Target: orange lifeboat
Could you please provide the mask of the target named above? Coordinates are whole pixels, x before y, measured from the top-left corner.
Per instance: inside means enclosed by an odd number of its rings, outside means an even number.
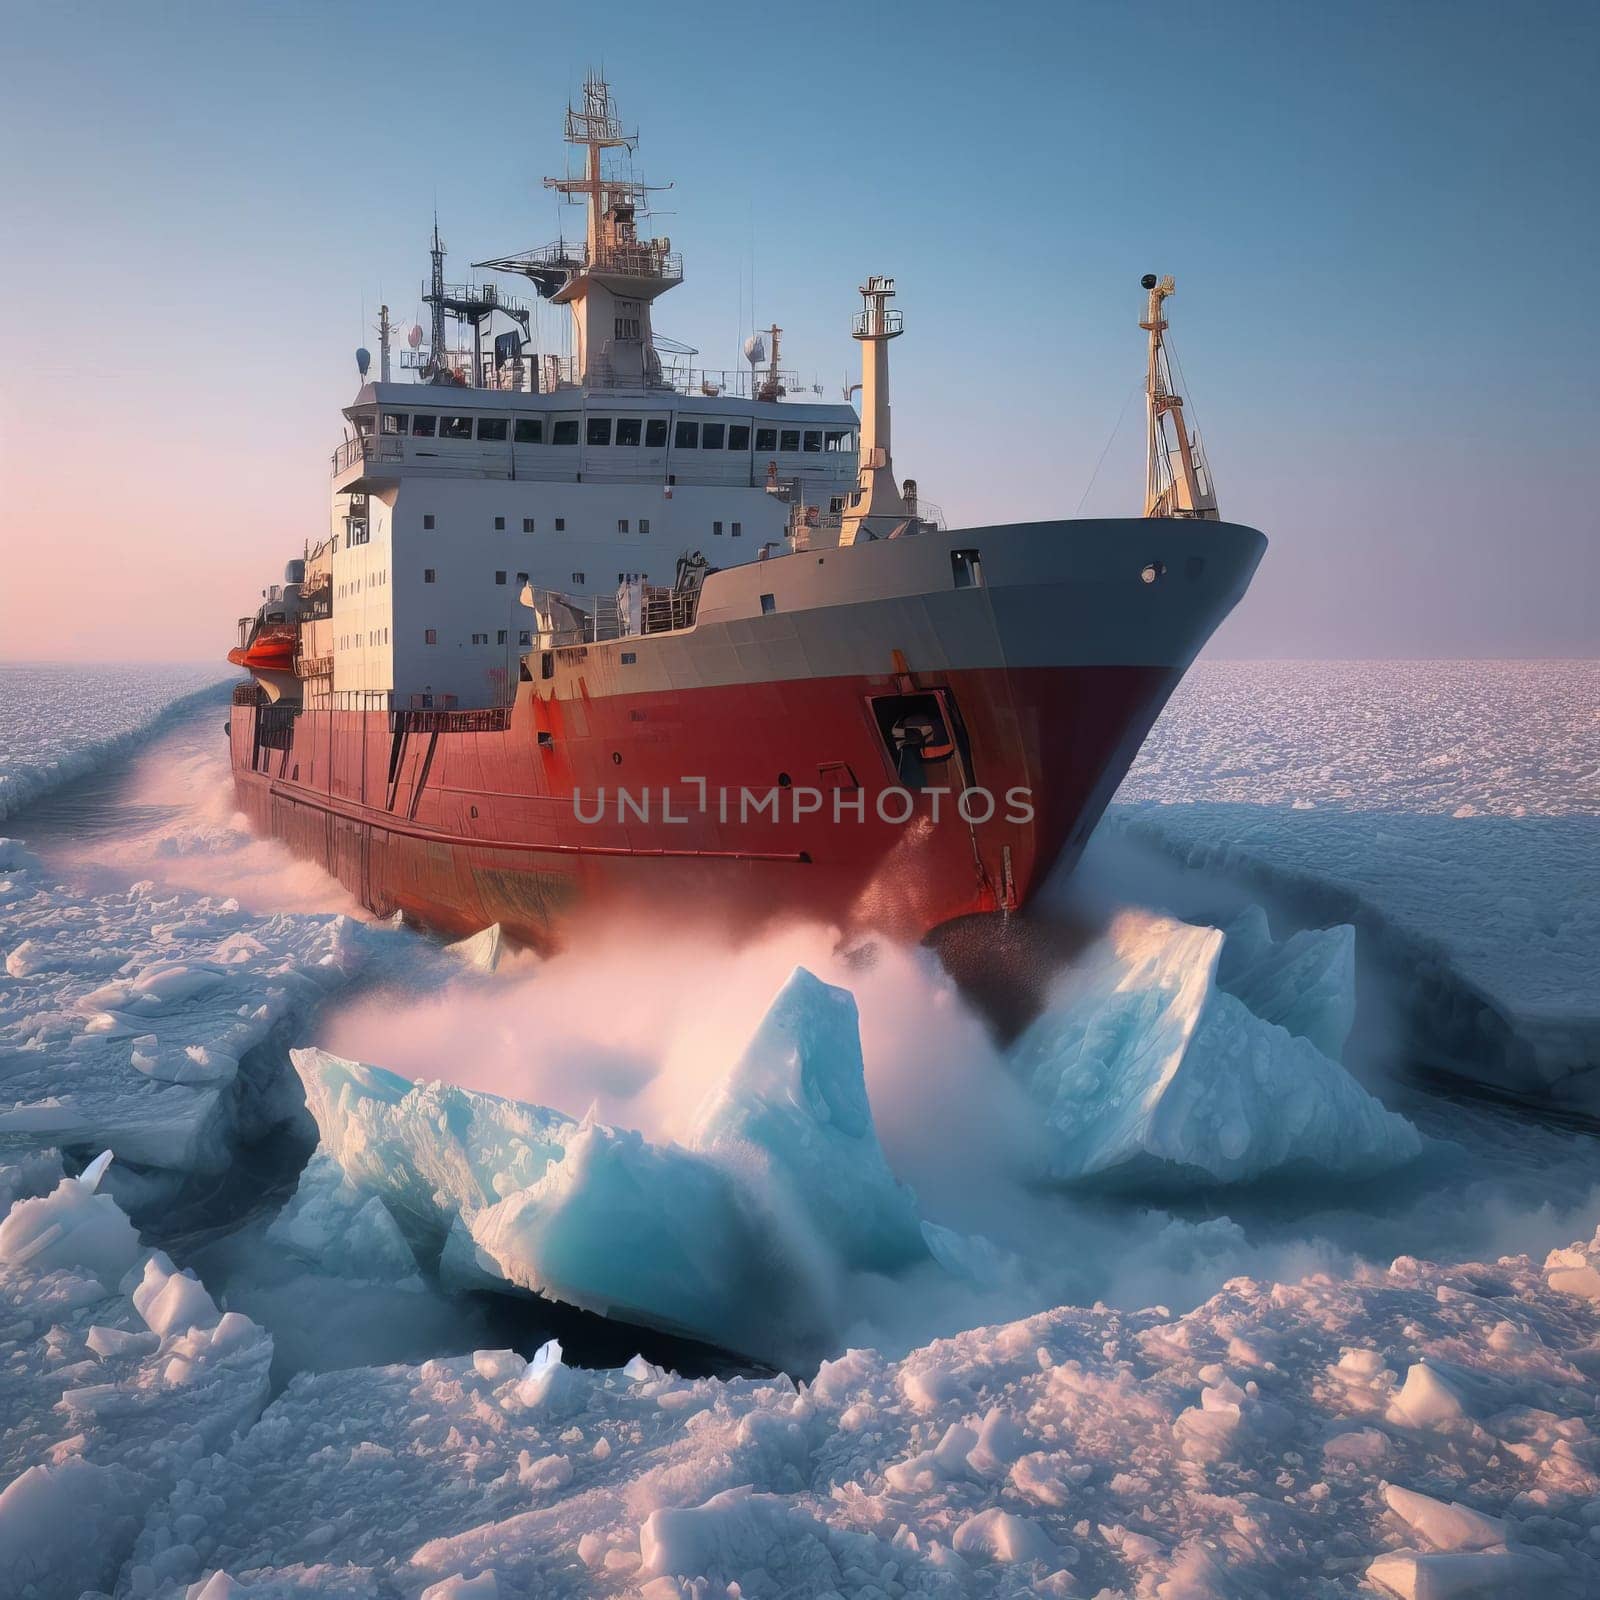
[[[227,659],[233,664],[252,670],[291,672],[293,668],[297,639],[295,630],[259,632],[247,645],[229,650]]]

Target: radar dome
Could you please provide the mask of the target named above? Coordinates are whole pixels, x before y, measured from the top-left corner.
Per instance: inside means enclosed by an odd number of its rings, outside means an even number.
[[[365,378],[369,370],[371,358],[370,352],[364,347],[359,347],[356,351],[356,362],[360,376]]]
[[[423,339],[423,330],[420,324],[414,323],[407,332],[407,343],[412,350],[420,349]]]
[[[743,343],[743,353],[748,363],[754,367],[766,359],[766,349],[764,341],[759,334],[751,334]]]

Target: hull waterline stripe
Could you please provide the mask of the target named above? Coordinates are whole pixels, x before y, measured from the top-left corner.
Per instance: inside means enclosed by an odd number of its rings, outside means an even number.
[[[293,785],[268,781],[269,795],[307,808],[367,825],[376,831],[390,833],[469,850],[644,858],[698,859],[787,864],[810,864],[812,858],[805,852],[749,852],[653,847],[637,848],[480,839],[399,823],[392,815],[365,807],[344,807],[313,796]]]

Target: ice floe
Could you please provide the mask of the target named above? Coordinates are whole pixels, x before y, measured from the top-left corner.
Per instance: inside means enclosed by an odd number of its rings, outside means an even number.
[[[121,894],[89,894],[53,882],[45,868],[15,841],[0,840],[0,946],[8,951],[8,979],[0,982],[0,1136],[13,1146],[114,1148],[122,1161],[174,1173],[219,1170],[233,1143],[292,1112],[279,1057],[261,1049],[276,1033],[306,1015],[359,970],[364,952],[359,927],[342,916],[246,916],[234,901],[166,892],[143,880]],[[251,1070],[253,1051],[268,1057]]]
[[[87,1182],[66,1176],[46,1195],[16,1201],[0,1224],[0,1362],[5,1373],[0,1421],[0,1582],[6,1595],[31,1600],[112,1588],[149,1510],[186,1470],[252,1424],[267,1400],[272,1341],[259,1327],[236,1313],[221,1313],[197,1279],[175,1270],[164,1254],[145,1250],[112,1198],[94,1189],[98,1171]]]
[[[1120,834],[1150,845],[1189,866],[1292,900],[1317,921],[1349,921],[1396,975],[1397,1010],[1409,1023],[1408,1049],[1438,1067],[1526,1094],[1600,1105],[1600,763],[1596,763],[1594,707],[1600,697],[1600,666],[1593,662],[1279,663],[1205,663],[1193,670],[1158,723],[1107,816],[1100,844]]]
[[[377,1198],[424,1254],[439,1254],[446,1279],[467,1285],[510,1284],[579,1306],[766,1356],[803,1350],[831,1333],[841,1310],[833,1302],[843,1274],[892,1271],[932,1259],[912,1194],[894,1180],[877,1140],[867,1099],[853,997],[799,968],[789,979],[739,1060],[702,1109],[688,1144],[652,1143],[633,1131],[435,1082],[415,1084],[386,1071],[308,1048],[292,1052],[325,1153],[355,1192]],[[304,1185],[286,1229],[302,1226],[313,1202]],[[342,1244],[351,1245],[350,1222],[340,1221]]]
[[[1337,1047],[1349,1029],[1349,941],[1341,930],[1274,947],[1257,926],[1244,928],[1245,953],[1232,964],[1231,983],[1281,1022],[1267,1019],[1217,980],[1225,943],[1223,932],[1145,913],[1124,913],[1060,980],[1049,1005],[1015,1044],[1011,1059],[1042,1106],[1051,1132],[1049,1162],[1053,1176],[1072,1181],[1120,1174],[1147,1180],[1164,1168],[1185,1181],[1245,1182],[1264,1175],[1367,1174],[1409,1160],[1421,1150],[1421,1139],[1405,1119],[1387,1110],[1312,1040]]]

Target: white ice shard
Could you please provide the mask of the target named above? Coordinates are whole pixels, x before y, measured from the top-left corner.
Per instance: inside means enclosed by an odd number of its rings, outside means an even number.
[[[494,923],[475,934],[445,946],[446,953],[474,970],[491,974],[497,970],[502,956],[503,937],[501,924]]]
[[[1051,1131],[1050,1171],[1059,1180],[1080,1180],[1115,1173],[1146,1177],[1164,1168],[1221,1182],[1247,1181],[1267,1174],[1364,1173],[1382,1170],[1415,1157],[1422,1144],[1407,1120],[1389,1111],[1310,1041],[1254,1014],[1239,997],[1218,987],[1216,975],[1223,933],[1145,912],[1126,912],[1064,976],[1048,1008],[1015,1043],[1010,1058],[1040,1103]]]
[[[63,1178],[55,1190],[44,1197],[19,1200],[0,1223],[0,1265],[7,1270],[25,1269],[42,1274],[64,1267],[84,1268],[108,1285],[115,1284],[132,1266],[140,1254],[138,1235],[112,1198],[73,1178]]]
[[[802,967],[791,973],[733,1070],[700,1110],[691,1141],[694,1149],[750,1173],[750,1158],[785,1187],[829,1249],[853,1269],[893,1271],[928,1256],[914,1194],[894,1178],[878,1140],[867,1095],[856,1002],[848,990],[826,984]]]
[[[1341,1061],[1355,1018],[1355,928],[1348,924],[1300,930],[1281,942],[1272,941],[1265,911],[1254,904],[1226,925],[1216,976],[1219,987],[1240,998],[1255,1015],[1309,1041],[1330,1058]]]
[[[238,1313],[221,1313],[202,1285],[159,1253],[142,1251],[134,1231],[111,1197],[69,1177],[47,1196],[15,1202],[0,1224],[0,1369],[6,1373],[5,1426],[0,1465],[0,1592],[25,1598],[112,1590],[147,1510],[171,1490],[178,1479],[252,1423],[267,1400],[273,1343],[260,1328]]]
[[[455,1216],[472,1214],[539,1181],[552,1161],[559,1159],[578,1124],[558,1111],[434,1082],[418,1083],[382,1068],[350,1061],[314,1047],[290,1051],[325,1151],[357,1188],[381,1197],[409,1236],[441,1244]]]
[[[320,1149],[314,1152],[301,1174],[296,1193],[268,1229],[268,1238],[331,1274],[354,1280],[421,1284],[414,1254],[381,1198],[357,1188],[331,1158]]]

